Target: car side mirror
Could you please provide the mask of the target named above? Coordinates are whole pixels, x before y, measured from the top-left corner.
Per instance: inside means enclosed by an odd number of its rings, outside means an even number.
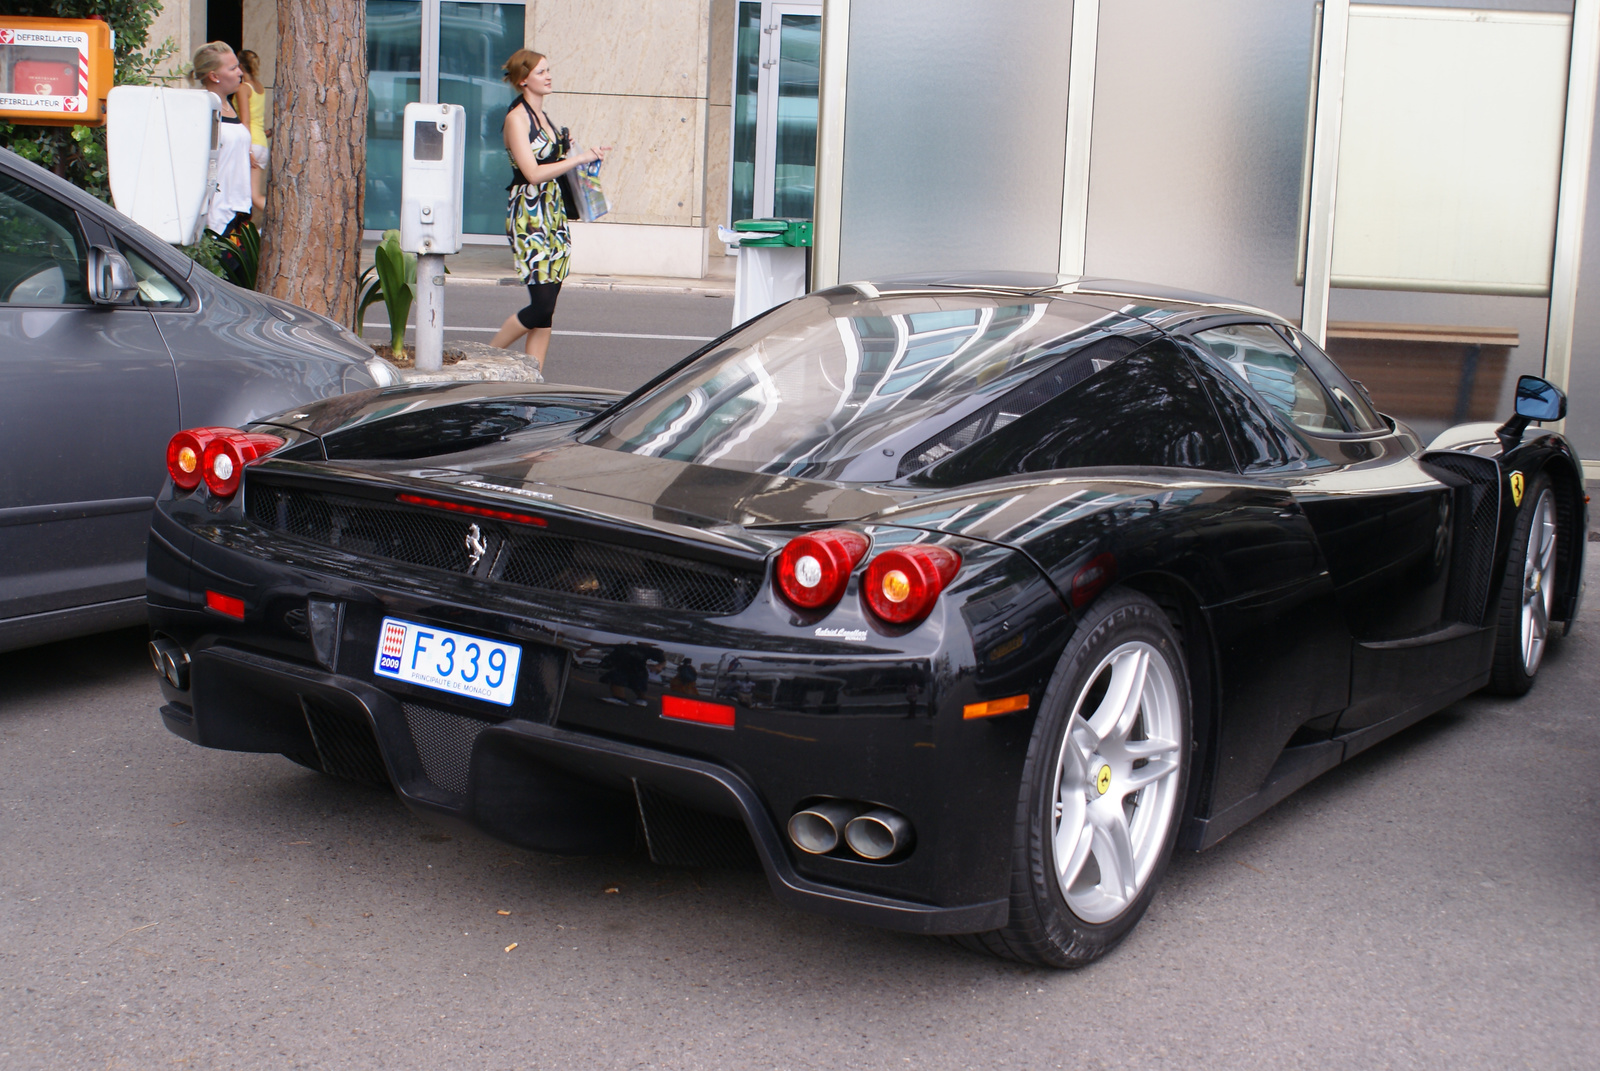
[[[1535,376],[1523,375],[1518,380],[1515,399],[1515,412],[1531,421],[1553,421],[1563,419],[1566,413],[1566,398],[1562,391],[1547,381]]]
[[[89,248],[87,287],[90,300],[97,304],[115,305],[131,303],[137,293],[138,285],[132,266],[122,254],[104,246],[95,245]]]
[[[1554,421],[1563,419],[1566,414],[1566,397],[1560,389],[1542,378],[1523,374],[1518,380],[1514,402],[1515,414],[1496,432],[1504,451],[1509,451],[1519,443],[1528,424],[1533,421]]]

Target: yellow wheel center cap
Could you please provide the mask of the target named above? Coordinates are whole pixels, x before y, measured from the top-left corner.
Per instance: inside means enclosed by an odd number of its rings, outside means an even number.
[[[1096,776],[1095,787],[1100,795],[1107,793],[1111,785],[1112,775],[1109,765],[1102,765]]]

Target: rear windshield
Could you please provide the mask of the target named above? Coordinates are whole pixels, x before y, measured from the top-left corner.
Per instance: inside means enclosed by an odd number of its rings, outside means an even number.
[[[1038,375],[1081,346],[1127,324],[1128,316],[1071,300],[962,293],[948,295],[866,296],[836,289],[804,298],[767,315],[628,405],[589,441],[610,449],[751,472],[824,479],[884,479],[904,471],[895,455],[922,443],[942,425],[953,424]]]

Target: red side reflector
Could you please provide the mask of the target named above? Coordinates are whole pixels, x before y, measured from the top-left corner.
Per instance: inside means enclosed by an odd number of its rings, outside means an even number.
[[[543,527],[547,524],[546,520],[536,516],[459,503],[406,493],[396,495],[398,501],[408,504],[440,509],[493,519]]]
[[[208,590],[206,594],[206,605],[208,609],[238,620],[243,620],[245,608],[243,599]]]
[[[1071,584],[1071,603],[1074,608],[1080,608],[1086,605],[1115,580],[1117,575],[1117,561],[1112,553],[1103,553],[1094,557],[1075,574]]]
[[[983,718],[1016,711],[1026,710],[1030,704],[1027,693],[1006,698],[965,705],[963,709],[963,719]]]
[[[664,717],[729,728],[733,728],[735,724],[735,707],[727,705],[714,703],[672,695],[662,695],[662,716]]]

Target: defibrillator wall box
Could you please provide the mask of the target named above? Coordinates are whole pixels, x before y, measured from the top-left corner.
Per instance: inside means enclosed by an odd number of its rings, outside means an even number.
[[[128,85],[111,88],[106,101],[108,184],[115,207],[169,243],[189,246],[199,239],[215,180],[221,100],[207,90]]]
[[[418,254],[454,254],[461,249],[465,144],[465,110],[459,105],[428,103],[410,103],[405,106],[403,124],[400,238],[402,250]]]

